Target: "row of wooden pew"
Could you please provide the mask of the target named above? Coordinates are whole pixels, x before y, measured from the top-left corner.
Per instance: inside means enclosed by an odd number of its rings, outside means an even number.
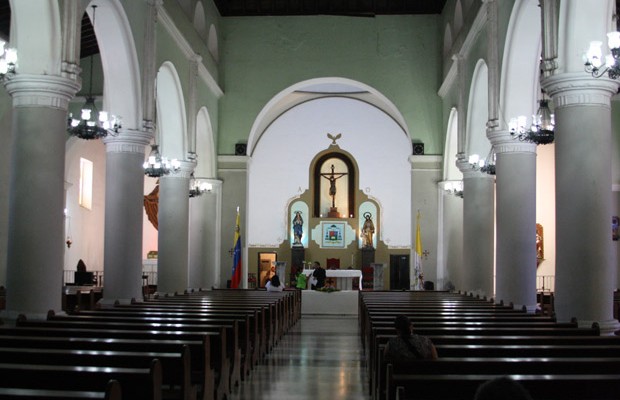
[[[486,381],[503,376],[509,376],[523,384],[535,399],[617,399],[620,392],[620,336],[601,336],[598,326],[579,328],[576,321],[565,323],[557,322],[554,317],[531,313],[508,306],[462,294],[436,291],[360,292],[359,304],[360,330],[368,362],[369,390],[373,399],[405,399],[472,400],[478,386]],[[417,360],[399,365],[393,365],[383,360],[383,350],[388,340],[396,335],[394,320],[398,314],[408,315],[414,325],[415,333],[428,336],[436,345],[439,360]]]
[[[253,368],[301,316],[301,297],[299,291],[269,292],[262,290],[210,290],[196,291],[88,310],[76,310],[68,314],[49,312],[46,320],[31,320],[21,315],[13,326],[0,327],[0,398],[86,398],[146,400],[173,399],[192,400],[197,399],[208,400],[229,398],[231,389],[245,379]]]

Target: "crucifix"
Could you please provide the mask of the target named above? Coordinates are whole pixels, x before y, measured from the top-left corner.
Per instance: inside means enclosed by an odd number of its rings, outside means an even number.
[[[337,173],[334,171],[335,167],[332,163],[330,173],[321,173],[321,176],[327,179],[330,183],[329,194],[332,198],[332,205],[328,214],[329,217],[338,217],[339,215],[337,211],[337,208],[335,204],[336,188],[336,180],[337,180],[346,175],[349,174],[345,172],[341,173]]]

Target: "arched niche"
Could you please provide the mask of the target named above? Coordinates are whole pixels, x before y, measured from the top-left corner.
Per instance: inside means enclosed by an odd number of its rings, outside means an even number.
[[[315,160],[312,175],[314,190],[313,217],[348,218],[349,217],[353,218],[355,211],[356,167],[350,156],[341,151],[331,151],[322,155]]]

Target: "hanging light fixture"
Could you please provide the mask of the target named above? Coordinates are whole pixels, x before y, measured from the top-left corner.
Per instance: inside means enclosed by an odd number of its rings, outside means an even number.
[[[4,48],[8,44],[4,41],[0,41],[0,80],[10,79],[16,72],[17,60],[17,53],[16,49],[10,48]]]
[[[212,186],[209,182],[201,181],[195,178],[193,172],[190,178],[190,182],[189,197],[191,198],[199,196],[204,193],[212,191]]]
[[[549,104],[549,100],[544,98],[544,92],[543,97],[539,102],[539,107],[535,115],[532,116],[531,124],[528,125],[526,116],[520,116],[516,118],[512,118],[509,123],[510,134],[516,139],[537,144],[548,144],[554,142],[554,114],[550,112]]]
[[[601,78],[606,72],[610,79],[617,79],[620,75],[620,65],[619,61],[620,57],[620,32],[615,31],[607,34],[608,40],[608,46],[611,52],[603,58],[602,41],[592,41],[588,50],[585,56],[585,71],[589,73],[596,78]]]
[[[107,111],[98,111],[95,103],[95,99],[92,94],[93,72],[93,57],[91,54],[90,59],[90,74],[89,91],[84,106],[82,107],[80,119],[75,119],[70,113],[68,120],[68,132],[71,136],[75,136],[82,139],[99,139],[105,137],[109,134],[116,135],[121,127],[121,119],[117,116],[109,116]],[[93,11],[93,30],[95,25],[95,15],[97,5],[92,5]]]
[[[486,159],[481,159],[478,154],[474,154],[470,155],[468,161],[472,168],[472,169],[477,171],[479,170],[484,173],[491,175],[496,175],[495,162],[495,153],[493,147],[492,147]]]
[[[167,156],[163,158],[159,152],[157,144],[151,144],[151,151],[147,160],[144,162],[143,167],[146,175],[150,177],[160,177],[168,174],[172,172],[177,172],[180,168],[180,162],[176,159],[168,160]]]

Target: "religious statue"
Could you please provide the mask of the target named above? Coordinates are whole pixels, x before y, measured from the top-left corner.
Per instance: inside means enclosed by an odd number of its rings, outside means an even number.
[[[321,176],[327,179],[330,183],[329,194],[332,198],[332,204],[330,214],[333,212],[338,212],[335,204],[336,188],[336,180],[348,174],[349,173],[335,173],[334,171],[335,167],[332,163],[330,173],[321,173]]]
[[[294,241],[293,246],[303,246],[302,242],[301,242],[303,234],[303,223],[302,212],[300,211],[295,211],[295,216],[293,220],[293,225]]]
[[[374,224],[372,220],[372,215],[370,212],[366,212],[363,214],[365,221],[362,227],[362,231],[363,245],[364,248],[373,248],[373,237],[375,230]]]

